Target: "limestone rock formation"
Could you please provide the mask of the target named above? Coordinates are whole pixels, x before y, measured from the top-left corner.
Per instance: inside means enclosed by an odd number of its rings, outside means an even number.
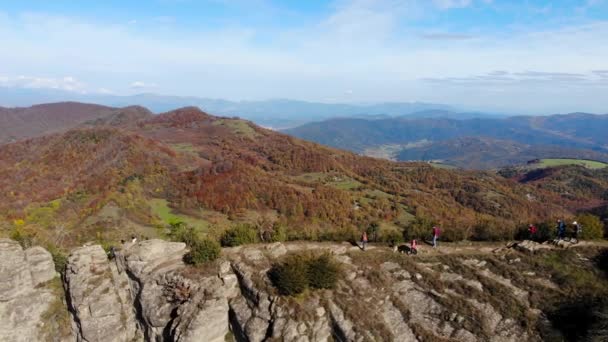
[[[67,289],[70,300],[71,311],[74,315],[78,341],[132,341],[136,339],[137,329],[132,305],[133,301],[129,282],[125,273],[118,271],[115,264],[111,262],[102,247],[98,245],[79,247],[71,253],[68,259],[68,264],[65,275]]]
[[[57,276],[51,254],[42,248],[35,247],[24,250],[17,242],[6,239],[0,239],[0,336],[2,341],[36,341],[45,339],[45,325],[49,325],[53,322],[46,322],[43,318],[45,314],[59,299],[47,284],[53,281]]]
[[[49,340],[45,332],[49,324],[48,309],[58,306],[69,307],[73,320],[73,336],[53,339],[63,341],[199,341],[220,342],[228,340],[260,342],[265,341],[417,341],[444,340],[468,342],[483,341],[540,341],[536,332],[521,324],[520,316],[543,318],[539,309],[532,304],[531,295],[535,288],[556,289],[551,279],[535,280],[533,269],[522,269],[521,273],[530,280],[510,279],[499,268],[524,268],[525,255],[509,248],[487,257],[464,254],[447,258],[415,258],[380,250],[364,253],[345,244],[283,243],[225,249],[219,261],[197,268],[184,265],[183,258],[188,249],[184,243],[150,240],[122,245],[111,258],[99,245],[87,245],[73,250],[68,259],[64,286],[69,300],[65,304],[47,284],[51,282],[59,283],[50,254],[39,246],[24,250],[15,241],[0,239],[0,332],[3,340],[16,341]],[[335,289],[310,291],[300,298],[279,296],[267,275],[271,265],[289,253],[331,253],[342,269],[342,276]],[[537,243],[525,242],[519,245],[525,253],[538,247]],[[489,294],[499,289],[502,298],[494,298]]]

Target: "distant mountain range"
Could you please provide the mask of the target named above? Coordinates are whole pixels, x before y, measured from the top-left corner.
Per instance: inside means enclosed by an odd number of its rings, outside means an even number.
[[[156,113],[168,111],[178,107],[191,106],[196,106],[207,112],[224,116],[235,116],[252,121],[260,125],[275,129],[282,129],[294,127],[310,122],[339,117],[357,117],[374,119],[404,116],[433,118],[438,117],[445,117],[453,119],[465,119],[483,117],[491,117],[493,114],[470,112],[462,113],[449,105],[417,102],[399,102],[368,104],[349,104],[310,102],[284,99],[277,99],[261,101],[233,101],[195,97],[164,96],[151,93],[128,96],[124,96],[97,94],[83,94],[58,90],[13,88],[0,87],[0,106],[11,107],[19,106],[24,107],[42,103],[73,101],[91,103],[112,107],[122,107],[134,105],[141,105]]]
[[[375,156],[379,156],[402,161],[412,160],[438,161],[465,168],[492,168],[522,163],[529,159],[563,157],[593,159],[608,161],[608,115],[599,115],[583,113],[543,116],[518,116],[506,118],[492,118],[488,117],[463,119],[457,120],[445,115],[418,117],[414,115],[376,120],[357,118],[342,118],[307,124],[284,131],[289,134],[326,145]]]

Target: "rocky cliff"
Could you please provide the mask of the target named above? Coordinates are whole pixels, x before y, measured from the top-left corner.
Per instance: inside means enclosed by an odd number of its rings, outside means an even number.
[[[348,244],[282,243],[225,249],[221,260],[198,268],[186,266],[182,260],[187,250],[183,243],[150,240],[122,246],[111,259],[99,245],[87,245],[73,250],[69,257],[63,282],[66,300],[49,285],[59,281],[50,253],[39,247],[24,249],[14,241],[3,239],[0,243],[0,334],[2,341],[210,341],[435,341],[533,341],[542,339],[536,325],[547,321],[538,307],[538,293],[557,291],[557,285],[550,279],[537,277],[527,259],[534,243],[525,244],[523,253],[509,248],[488,251],[481,249],[461,250],[458,255],[418,257],[412,258],[381,247],[364,252]],[[278,296],[266,275],[272,263],[286,254],[305,250],[331,253],[342,266],[343,274],[336,289],[307,292],[296,298]],[[57,334],[60,328],[49,329],[48,325],[62,323],[50,321],[49,310],[57,305],[71,314],[69,333]],[[508,276],[517,268],[520,276]]]

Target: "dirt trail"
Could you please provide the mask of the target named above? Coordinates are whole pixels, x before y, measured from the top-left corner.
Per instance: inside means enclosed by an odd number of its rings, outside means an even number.
[[[513,241],[511,242],[468,242],[446,243],[439,242],[437,248],[433,248],[429,243],[419,243],[418,248],[418,255],[426,256],[433,255],[449,255],[454,254],[458,255],[477,254],[489,254],[501,251],[506,249],[511,245],[521,241]],[[608,247],[608,241],[603,240],[599,241],[580,241],[579,243],[571,245],[568,248],[599,247]],[[565,248],[551,245],[551,249],[563,249]],[[373,246],[377,248],[382,248],[379,246]]]

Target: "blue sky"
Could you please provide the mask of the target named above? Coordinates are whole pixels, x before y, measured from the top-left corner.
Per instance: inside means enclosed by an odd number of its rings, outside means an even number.
[[[338,0],[334,1],[210,0],[89,1],[45,0],[35,1],[22,0],[0,2],[0,87],[51,88],[80,92],[124,95],[147,92],[240,100],[283,98],[329,102],[421,101],[452,104],[474,109],[543,114],[553,112],[586,111],[608,113],[608,0],[520,0]]]

